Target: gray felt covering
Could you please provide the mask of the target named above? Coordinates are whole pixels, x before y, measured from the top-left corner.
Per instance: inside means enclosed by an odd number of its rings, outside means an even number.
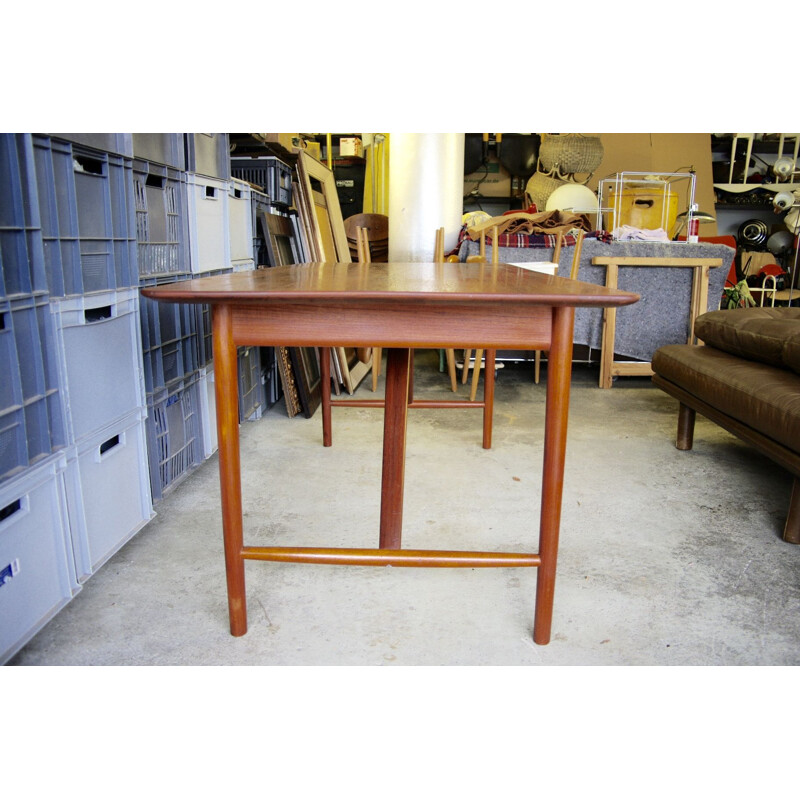
[[[619,267],[619,289],[638,293],[642,298],[633,305],[618,309],[616,321],[615,354],[649,362],[654,351],[663,345],[684,343],[688,341],[689,310],[691,295],[692,270],[684,268]],[[725,245],[705,243],[698,244],[633,241],[618,241],[606,243],[594,238],[588,238],[583,241],[578,280],[605,285],[605,267],[591,265],[592,258],[603,256],[646,257],[688,257],[721,258],[723,266],[709,270],[708,310],[717,310],[735,250]],[[574,343],[600,349],[602,334],[602,309],[576,309]],[[499,262],[547,261],[553,255],[550,248],[514,248],[500,247]],[[559,261],[559,276],[569,277],[574,247],[563,246]],[[469,255],[478,255],[480,243],[464,240],[459,250],[459,258],[464,262]],[[491,260],[491,246],[487,244],[486,259]]]

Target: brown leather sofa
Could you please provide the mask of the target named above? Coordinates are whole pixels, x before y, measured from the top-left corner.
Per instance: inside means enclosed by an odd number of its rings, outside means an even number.
[[[709,312],[698,317],[695,324],[695,332],[702,345],[669,345],[659,348],[652,357],[653,383],[680,401],[676,447],[682,451],[692,448],[695,414],[699,413],[740,438],[787,470],[794,478],[788,513],[783,536],[785,541],[800,545],[800,307],[762,308],[758,307]]]

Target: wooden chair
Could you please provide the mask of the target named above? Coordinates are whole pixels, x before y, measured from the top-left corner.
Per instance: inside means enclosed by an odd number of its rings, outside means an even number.
[[[352,260],[361,260],[358,256],[359,251],[358,242],[358,230],[366,231],[369,243],[369,260],[373,262],[386,262],[388,258],[388,217],[382,214],[364,213],[351,216],[344,220],[344,227]]]
[[[356,250],[357,262],[369,265],[372,261],[372,256],[370,247],[369,232],[368,228],[364,227],[356,227]],[[377,391],[378,378],[380,373],[382,358],[382,348],[378,347],[372,347],[370,356],[372,363],[372,392]],[[366,356],[366,353],[359,353],[360,358]],[[359,215],[363,217],[367,215]]]
[[[412,365],[408,389],[408,409],[425,408],[483,408],[483,428],[482,445],[484,449],[491,449],[494,393],[494,350],[492,354],[491,379],[485,381],[483,401],[476,401],[474,397],[469,400],[419,400],[414,398],[413,363],[413,351],[411,351]],[[352,399],[332,400],[330,391],[322,390],[323,446],[331,446],[332,442],[331,407],[336,406],[365,407],[385,407],[384,399]],[[367,230],[360,228],[356,234],[356,252],[358,261],[369,267],[370,262],[369,234]],[[436,233],[434,259],[436,263],[445,263],[444,250],[444,228],[439,228]],[[372,347],[373,391],[377,388],[377,375],[379,374],[381,359],[381,348]],[[451,348],[448,352],[448,364],[453,392],[457,391],[457,387],[454,352]]]
[[[445,231],[443,227],[436,230],[434,254],[434,261],[437,263],[445,263],[444,246],[444,235]],[[455,353],[453,349],[446,349],[446,361],[451,384],[451,388],[454,393],[457,392],[457,381],[456,374]]]
[[[581,229],[576,236],[575,248],[573,254],[570,275],[570,279],[577,280],[584,233]],[[540,379],[541,357],[541,351],[535,351],[534,380],[537,385]],[[553,262],[558,264],[563,240],[563,234],[559,232],[553,254]]]
[[[489,391],[490,383],[492,396],[493,394],[496,350],[487,350],[485,359],[486,363],[484,367],[485,383],[485,392]],[[479,379],[481,363],[484,358],[484,351],[476,348],[473,370],[473,376],[471,385],[470,400],[475,401]],[[481,232],[478,256],[467,256],[467,263],[486,262],[485,232]],[[492,231],[492,265],[496,267],[499,263],[498,226],[493,226]],[[462,383],[466,383],[472,351],[471,349],[464,349],[464,362],[462,370]]]

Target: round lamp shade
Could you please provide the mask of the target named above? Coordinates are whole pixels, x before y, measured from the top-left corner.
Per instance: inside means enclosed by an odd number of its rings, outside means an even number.
[[[597,210],[598,202],[596,194],[585,185],[570,183],[556,188],[549,196],[546,202],[546,211],[561,210],[573,210],[577,212],[593,212]]]

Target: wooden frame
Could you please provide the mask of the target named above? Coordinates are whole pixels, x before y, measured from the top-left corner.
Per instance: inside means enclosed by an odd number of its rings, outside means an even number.
[[[321,403],[321,373],[319,361],[319,352],[317,348],[303,347],[288,347],[291,365],[301,409],[306,418],[311,418]]]
[[[350,252],[333,172],[326,166],[304,152],[298,155],[297,168],[299,194],[305,211],[309,216],[310,241],[315,259],[319,261],[332,261],[343,263],[351,263]]]
[[[289,217],[273,213],[262,211],[259,216],[265,240],[269,258],[269,266],[277,266],[303,262],[303,256],[300,244],[297,240],[297,233]]]
[[[296,204],[306,232],[311,256],[314,260],[342,263],[351,263],[350,250],[333,173],[329,168],[306,153],[300,152],[297,162],[297,195]],[[337,362],[346,391],[351,395],[370,370],[371,362],[362,362],[353,351],[336,346],[332,351]]]
[[[694,322],[697,316],[708,308],[708,291],[709,269],[722,266],[721,258],[626,257],[596,257],[591,260],[593,265],[606,266],[606,277],[605,286],[610,289],[618,289],[619,267],[655,268],[660,267],[693,269],[691,296],[689,314],[689,329],[688,344],[694,343]],[[614,361],[616,325],[616,308],[604,308],[603,313],[603,321],[601,345],[600,388],[612,388],[614,376],[653,376],[653,370],[649,361]]]
[[[299,348],[276,347],[279,369],[288,414],[291,418],[301,412],[308,418],[312,416],[321,402],[319,356],[317,349],[313,347]],[[269,212],[262,211],[259,216],[266,244],[271,267],[284,266],[302,262],[303,255],[297,229],[290,217]]]

